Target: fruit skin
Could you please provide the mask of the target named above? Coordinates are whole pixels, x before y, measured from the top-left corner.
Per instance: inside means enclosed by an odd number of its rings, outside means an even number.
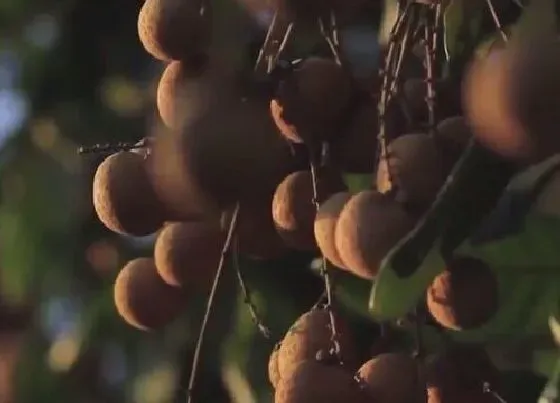
[[[469,141],[472,137],[472,133],[465,118],[461,116],[453,116],[443,120],[437,125],[436,132],[436,139],[438,140],[442,150],[443,150],[442,155],[444,170],[446,173],[450,172],[454,165],[460,157],[467,146]]]
[[[98,166],[93,182],[93,205],[100,221],[109,229],[120,234],[139,236],[149,235],[157,231],[161,226],[166,216],[166,212],[151,186],[145,166],[146,161],[141,154],[122,151],[108,157]]]
[[[160,79],[157,90],[156,99],[158,111],[163,122],[167,127],[174,129],[180,129],[186,119],[196,113],[196,107],[201,101],[200,99],[192,100],[192,87],[198,85],[206,77],[200,77],[204,74],[203,69],[206,65],[204,57],[200,59],[187,62],[172,61],[166,67]]]
[[[348,192],[340,192],[332,195],[324,202],[321,205],[315,217],[314,228],[315,240],[323,256],[333,264],[338,267],[343,267],[344,265],[336,248],[335,239],[335,231],[337,222],[341,212],[346,203],[353,195]]]
[[[269,381],[275,389],[280,381],[280,376],[278,366],[278,362],[279,348],[275,347],[272,352],[269,358],[268,367],[268,377]]]
[[[445,180],[445,170],[441,150],[433,138],[422,133],[414,133],[401,136],[390,142],[388,146],[388,158],[380,160],[377,175],[377,188],[382,194],[396,187],[399,199],[416,206],[430,206]]]
[[[209,289],[220,259],[225,235],[218,222],[206,221],[189,221],[187,222],[175,222],[167,224],[159,234],[154,247],[154,259],[159,274],[166,283],[172,286],[204,291]]]
[[[463,102],[465,113],[473,127],[476,136],[484,144],[493,150],[505,156],[526,162],[538,161],[560,151],[560,142],[556,133],[560,130],[558,100],[560,96],[560,82],[557,77],[557,72],[560,68],[560,42],[555,38],[537,37],[524,43],[513,44],[505,49],[492,51],[488,57],[474,61],[466,74],[463,87]]]
[[[315,361],[305,361],[300,363],[278,383],[276,390],[274,399],[275,403],[308,403],[312,402],[331,403],[366,403],[370,401],[367,396],[360,388],[359,384],[353,379],[352,375],[339,366],[330,366],[322,365]]]
[[[197,0],[146,0],[139,13],[137,26],[139,38],[146,51],[157,59],[164,61],[175,60],[187,60],[205,52],[209,44],[210,36],[210,28],[208,14],[200,15],[201,2]]]
[[[316,207],[313,201],[313,195],[312,176],[310,171],[297,171],[287,176],[277,187],[272,204],[272,214],[278,233],[289,247],[301,250],[315,250],[317,246],[314,234],[314,224],[316,213]],[[317,188],[319,203],[332,194],[347,189],[341,175],[329,169],[318,169],[317,174]]]
[[[382,260],[392,247],[413,228],[416,219],[400,205],[387,195],[374,191],[362,191],[351,198],[344,207],[339,217],[335,231],[335,245],[344,267],[357,276],[367,279],[372,279],[377,274]]]
[[[119,314],[127,323],[141,330],[150,330],[160,328],[172,321],[183,309],[186,298],[181,289],[169,286],[159,276],[156,269],[154,260],[150,258],[138,258],[128,262],[122,269],[117,276],[114,287],[114,295],[115,305]]]
[[[445,328],[457,330],[476,328],[488,321],[496,312],[498,308],[498,286],[497,279],[491,270],[484,262],[470,257],[456,257],[448,264],[448,268],[434,279],[426,293],[427,306],[430,313],[437,322]]]
[[[354,94],[353,83],[345,71],[337,64],[333,60],[315,57],[311,57],[301,62],[291,74],[279,84],[276,96],[270,103],[270,112],[279,130],[284,137],[295,143],[318,144],[333,138],[340,132],[342,122]]]
[[[423,372],[419,365],[414,359],[407,355],[400,353],[386,353],[369,360],[361,366],[357,373],[357,375],[362,381],[373,400],[385,403],[419,403],[427,401]]]
[[[325,309],[318,308],[305,313],[295,322],[285,335],[278,352],[278,369],[280,378],[284,378],[293,372],[299,362],[304,361],[315,361],[318,351],[329,352],[332,347],[331,337],[330,318],[328,311]],[[339,345],[345,368],[351,370],[355,370],[356,366],[356,352],[354,342],[349,329],[343,318],[334,311],[336,329],[339,336]]]
[[[495,387],[499,374],[483,348],[475,345],[453,345],[427,360],[426,369],[428,403],[452,403],[456,402],[463,403],[473,402],[488,403],[494,401],[492,395],[483,393],[483,383],[486,382]]]

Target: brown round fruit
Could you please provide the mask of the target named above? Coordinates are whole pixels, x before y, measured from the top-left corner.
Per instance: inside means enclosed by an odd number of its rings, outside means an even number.
[[[297,250],[315,250],[317,246],[314,234],[314,224],[316,213],[316,207],[313,201],[313,192],[312,175],[310,171],[297,171],[287,176],[276,189],[272,204],[272,211],[273,219],[279,234],[287,245]],[[334,193],[346,190],[344,182],[340,175],[330,170],[320,168],[317,172],[317,183],[318,201],[321,202]]]
[[[362,191],[351,198],[344,207],[337,222],[335,233],[335,245],[344,267],[352,273],[365,279],[371,279],[377,274],[381,261],[394,245],[412,229],[417,219],[412,216],[400,205],[387,195],[381,194],[375,191]]]
[[[209,289],[218,265],[225,236],[218,222],[208,221],[188,221],[186,222],[175,222],[167,224],[159,234],[154,247],[154,259],[159,274],[166,283],[172,286],[183,287],[189,289],[205,291]]]
[[[302,315],[292,326],[286,334],[279,349],[278,362],[278,366],[279,374],[282,379],[292,373],[299,362],[304,361],[315,361],[319,352],[328,353],[333,346],[331,339],[331,325],[329,313],[326,309],[317,308]],[[339,339],[340,352],[343,361],[344,367],[350,370],[355,370],[356,366],[356,353],[354,341],[351,335],[347,324],[341,316],[334,312],[335,324]]]
[[[382,193],[386,193],[395,187],[398,191],[399,199],[411,204],[424,207],[431,205],[445,179],[445,170],[441,150],[436,141],[431,137],[421,133],[402,135],[388,145],[388,158],[380,160],[377,175],[377,190]]]
[[[326,366],[314,361],[306,361],[298,364],[286,377],[281,379],[276,389],[274,403],[308,403],[312,402],[331,403],[365,403],[369,402],[366,395],[360,388],[359,384],[354,379],[350,373],[346,372],[343,368],[336,366]]]
[[[473,127],[474,133],[480,141],[495,151],[507,157],[524,160],[540,160],[558,152],[560,145],[557,134],[560,129],[559,113],[560,81],[557,77],[557,73],[560,68],[560,41],[556,38],[544,38],[540,37],[504,49],[492,51],[488,57],[475,60],[471,66],[464,82],[463,101],[465,112]]]
[[[315,240],[323,256],[333,264],[338,267],[343,267],[344,265],[336,249],[335,240],[335,231],[337,222],[341,212],[346,203],[353,195],[348,192],[339,192],[334,194],[321,204],[320,208],[317,213],[315,218],[314,227]]]
[[[298,143],[317,144],[331,139],[337,135],[354,93],[352,81],[340,65],[329,59],[312,57],[305,60],[292,72],[290,76],[280,83],[275,99],[270,104],[271,114],[282,135],[292,142]]]
[[[166,325],[177,317],[184,307],[185,297],[182,290],[168,285],[159,277],[153,259],[147,258],[137,258],[127,263],[117,276],[114,287],[114,298],[117,311],[127,323],[142,330],[156,329]]]
[[[423,370],[415,360],[409,356],[401,353],[386,353],[369,360],[361,366],[357,373],[357,375],[362,381],[373,400],[385,403],[425,403],[427,398]]]
[[[173,60],[188,60],[205,52],[209,44],[210,32],[208,13],[200,14],[202,2],[198,0],[146,0],[139,13],[137,26],[139,38],[146,51],[156,58],[164,61]]]
[[[155,193],[151,186],[146,170],[144,157],[138,153],[128,152],[119,152],[106,158],[98,167],[93,182],[93,204],[99,219],[107,228],[117,233],[136,236],[145,236],[156,232],[162,225],[166,214],[165,209],[157,198]]]
[[[498,284],[496,276],[484,262],[473,258],[463,257],[457,257],[452,260],[445,271],[436,277],[428,289],[426,294],[428,310],[436,321],[445,328],[457,330],[476,328],[488,321],[496,313],[498,306]]]
[[[268,375],[269,381],[275,389],[280,381],[280,377],[278,365],[279,346],[276,346],[273,350],[269,358],[268,365]]]
[[[490,403],[493,396],[483,393],[484,381],[494,386],[498,378],[498,373],[485,351],[482,347],[463,345],[464,346],[454,345],[446,349],[428,360],[426,367],[428,403],[452,403],[456,402],[465,403],[469,402],[480,403]]]

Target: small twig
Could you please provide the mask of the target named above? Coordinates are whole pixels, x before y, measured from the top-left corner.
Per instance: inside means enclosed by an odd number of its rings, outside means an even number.
[[[422,359],[425,353],[424,348],[423,330],[422,328],[424,321],[423,315],[421,315],[421,310],[419,306],[416,306],[414,313],[414,330],[415,344],[414,357],[418,359]]]
[[[492,395],[498,402],[503,403],[509,403],[501,396],[492,388],[490,383],[488,382],[484,382],[483,385],[483,393]]]
[[[265,73],[270,74],[284,49],[292,33],[294,25],[292,22],[285,27],[283,32],[280,31],[284,24],[280,22],[280,17],[277,9],[274,14],[263,43],[260,49],[255,63],[254,70],[256,72],[260,71],[263,62],[266,61],[267,64]],[[281,41],[278,36],[283,36]]]
[[[424,28],[425,65],[426,73],[426,101],[428,112],[428,121],[429,133],[432,137],[434,134],[436,125],[435,104],[436,95],[434,85],[435,78],[434,75],[434,65],[435,59],[434,48],[435,36],[432,24],[430,24],[430,21],[426,21]]]
[[[278,48],[276,52],[270,57],[267,72],[269,74],[277,63],[280,57],[284,51],[293,33],[295,25],[292,21],[286,28],[285,32]]]
[[[204,316],[202,321],[196,346],[194,353],[190,376],[187,391],[187,403],[192,403],[193,399],[193,392],[201,353],[206,330],[213,307],[220,280],[222,276],[227,256],[229,253],[236,229],[239,213],[239,202],[235,208],[230,222],[226,239],[224,243],[216,272],[208,299]]]
[[[487,5],[490,12],[495,25],[497,29],[500,33],[504,42],[508,42],[508,37],[504,30],[502,25],[499,19],[496,11],[492,3],[492,0],[486,0]]]
[[[334,59],[337,64],[342,65],[342,55],[340,50],[339,35],[336,19],[335,13],[331,10],[330,16],[329,27],[327,28],[322,16],[318,18],[318,25],[320,33],[327,43],[330,49]]]
[[[326,303],[325,307],[329,314],[331,330],[331,340],[334,350],[334,354],[340,363],[343,363],[341,355],[340,344],[338,338],[338,334],[336,326],[335,319],[332,308],[334,299],[333,294],[333,286],[326,259],[324,255],[322,255],[321,274],[325,283]],[[316,170],[317,166],[314,157],[311,158],[310,168],[312,180],[313,196],[313,203],[315,206],[317,212],[320,207],[320,203],[318,191],[318,179]]]
[[[257,309],[252,300],[250,291],[239,263],[239,248],[238,239],[235,235],[233,243],[233,264],[243,296],[245,303],[249,311],[252,320],[255,325],[258,329],[261,334],[267,339],[269,339],[271,335],[269,328],[264,324],[259,315]]]
[[[92,154],[113,153],[121,151],[129,151],[134,149],[138,149],[145,148],[149,146],[149,140],[145,138],[137,142],[121,142],[115,143],[97,144],[90,146],[82,146],[77,149],[78,154]]]

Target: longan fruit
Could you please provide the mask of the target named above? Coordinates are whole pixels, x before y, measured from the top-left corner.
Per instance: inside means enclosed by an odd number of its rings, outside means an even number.
[[[340,192],[332,195],[326,201],[322,203],[316,215],[314,223],[314,231],[316,243],[324,257],[337,267],[343,267],[344,265],[336,249],[335,240],[335,231],[337,222],[341,212],[346,203],[353,195],[348,192]]]
[[[467,146],[472,136],[472,132],[463,116],[455,116],[444,119],[437,125],[436,134],[443,150],[442,154],[445,168],[445,172],[449,172],[460,157]]]
[[[291,73],[288,77],[279,84],[276,96],[270,103],[270,112],[281,134],[289,140],[295,143],[317,144],[332,139],[340,132],[340,126],[354,94],[354,87],[351,79],[341,66],[332,60],[315,57],[311,57],[301,62]]]
[[[268,377],[269,381],[275,389],[280,381],[280,377],[278,365],[279,345],[273,349],[273,350],[269,357],[268,366]]]
[[[200,98],[193,99],[193,95],[197,92],[194,86],[201,85],[200,81],[206,77],[199,77],[205,73],[202,70],[205,64],[204,58],[199,60],[187,62],[172,61],[166,67],[161,77],[158,85],[156,98],[158,111],[163,122],[167,127],[174,129],[180,129],[184,121],[197,112],[197,108],[202,102]]]
[[[370,401],[365,393],[361,389],[357,381],[353,378],[351,373],[346,372],[343,368],[336,366],[326,366],[314,361],[305,361],[297,364],[291,372],[281,379],[277,386],[274,399],[275,403],[308,403],[312,402],[331,403],[366,403]]]
[[[137,26],[139,38],[146,51],[157,59],[164,61],[175,60],[187,60],[206,51],[210,41],[210,29],[208,13],[200,14],[202,2],[198,0],[146,0],[139,13]]]
[[[450,261],[446,270],[435,278],[426,293],[427,305],[429,312],[440,325],[449,329],[458,330],[475,328],[481,326],[494,315],[498,308],[498,282],[494,273],[483,261],[468,257],[456,257]]]
[[[343,208],[336,225],[335,234],[335,244],[341,260],[347,270],[359,277],[366,279],[372,279],[377,273],[382,260],[385,256],[396,244],[402,238],[414,227],[416,219],[399,204],[388,195],[384,195],[376,191],[363,191],[354,195]]]
[[[271,207],[273,195],[262,196],[240,203],[240,208],[237,222],[236,235],[236,240],[239,253],[245,256],[255,259],[272,259],[277,258],[286,253],[287,249],[274,224]],[[232,209],[225,212],[222,216],[222,227],[227,231],[232,215]]]
[[[277,187],[272,204],[272,216],[278,232],[288,247],[300,250],[315,250],[317,246],[314,234],[314,224],[316,213],[316,207],[313,201],[313,190],[312,175],[310,171],[297,171],[287,176]],[[319,203],[335,192],[347,190],[342,176],[330,169],[318,169],[317,174],[317,188]]]
[[[434,356],[429,358],[426,365],[426,375],[427,381],[428,403],[479,402],[490,403],[492,396],[483,393],[484,381],[494,385],[498,379],[498,372],[484,349],[475,345],[453,345]]]
[[[395,187],[403,199],[410,204],[423,207],[431,205],[445,179],[445,169],[441,149],[434,138],[422,133],[414,133],[401,136],[390,142],[387,148],[388,157],[379,161],[376,183],[378,192],[385,193]]]
[[[166,210],[157,197],[152,187],[147,174],[144,157],[137,153],[122,151],[114,154],[106,158],[98,167],[93,182],[93,204],[99,220],[110,230],[120,234],[139,236],[145,236],[156,232],[162,225],[166,216]]]
[[[250,200],[264,193],[273,192],[277,184],[289,173],[294,171],[299,165],[298,159],[292,156],[288,144],[276,134],[274,126],[265,109],[265,105],[253,100],[242,101],[235,93],[230,94],[217,91],[214,96],[221,98],[209,100],[201,112],[189,118],[181,131],[175,131],[156,136],[152,153],[154,162],[151,167],[152,181],[162,200],[183,219],[211,215],[220,215],[222,210],[229,208],[239,201]],[[215,89],[211,86],[205,89]]]
[[[399,353],[385,353],[371,359],[363,364],[358,371],[357,375],[361,380],[369,393],[374,400],[385,403],[419,403],[427,401],[425,383],[422,369],[417,361],[405,354]]]
[[[302,361],[314,361],[317,357],[318,352],[328,353],[333,346],[331,339],[331,324],[328,309],[318,308],[307,312],[298,318],[285,335],[278,352],[278,369],[280,378],[284,378],[293,372],[298,363]],[[347,324],[341,316],[336,312],[333,312],[340,350],[341,357],[345,368],[353,371],[356,367],[356,350],[354,341]]]
[[[513,44],[504,49],[493,50],[486,58],[476,59],[469,68],[463,83],[463,104],[466,116],[469,120],[478,139],[488,147],[504,156],[527,162],[540,160],[556,153],[560,150],[560,141],[557,134],[560,129],[559,109],[560,101],[560,81],[557,76],[560,65],[560,43],[557,38],[540,37],[518,44]]]
[[[184,308],[185,296],[181,289],[170,286],[163,281],[157,272],[154,260],[150,258],[138,258],[128,262],[122,269],[117,276],[114,287],[114,297],[115,305],[120,316],[129,324],[141,330],[150,330],[160,328],[166,325],[176,318]]]
[[[154,259],[159,274],[166,283],[172,286],[190,288],[205,291],[209,288],[217,268],[226,234],[222,230],[219,222],[199,220],[201,221],[172,222],[166,225],[158,235],[154,249]]]

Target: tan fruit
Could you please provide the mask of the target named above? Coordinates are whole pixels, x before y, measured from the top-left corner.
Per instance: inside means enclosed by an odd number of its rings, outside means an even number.
[[[347,373],[343,368],[336,366],[326,366],[314,361],[306,361],[298,364],[286,377],[281,379],[276,390],[274,403],[309,403],[313,402],[330,403],[366,403],[370,401],[350,373]]]
[[[388,146],[388,159],[380,159],[377,175],[377,188],[381,193],[385,193],[395,187],[399,193],[399,198],[411,204],[419,206],[430,206],[445,179],[445,170],[441,150],[436,141],[431,137],[421,133],[404,135],[392,141]]]
[[[200,98],[192,99],[193,95],[197,92],[197,88],[192,87],[203,85],[202,81],[207,77],[199,77],[204,74],[203,70],[205,63],[203,58],[199,60],[188,62],[181,62],[175,61],[168,64],[165,69],[158,84],[156,101],[159,113],[162,120],[167,127],[174,129],[180,129],[185,121],[191,116],[197,113],[197,107],[199,107],[201,102]]]
[[[423,370],[415,360],[409,356],[401,353],[386,353],[378,356],[368,361],[362,365],[358,371],[357,375],[362,381],[373,400],[371,401],[387,403],[425,403],[427,400]]]
[[[541,37],[521,44],[514,44],[505,49],[492,51],[487,57],[478,59],[473,62],[465,78],[463,88],[463,100],[465,115],[469,120],[478,139],[488,147],[505,156],[525,160],[537,160],[557,153],[560,149],[560,142],[556,134],[560,129],[559,111],[560,82],[557,78],[557,73],[560,68],[560,42],[555,38],[545,38]]]
[[[330,59],[312,57],[305,60],[293,71],[289,77],[280,83],[275,99],[270,104],[271,114],[282,135],[292,142],[299,143],[316,144],[334,138],[340,131],[340,126],[349,106],[351,99],[354,94],[353,85],[350,78],[340,66]]]
[[[278,366],[278,362],[279,348],[275,347],[272,352],[269,358],[268,367],[268,375],[269,381],[275,389],[280,381],[280,376]]]
[[[335,245],[344,267],[357,276],[367,279],[371,279],[377,274],[381,261],[394,245],[413,228],[416,219],[412,216],[390,197],[374,191],[362,191],[351,198],[344,207],[339,217],[335,232]]]
[[[315,240],[323,256],[336,266],[343,267],[343,263],[336,248],[335,241],[335,234],[336,224],[343,208],[347,202],[353,195],[348,192],[340,192],[334,194],[321,204],[320,208],[315,217],[314,228]]]
[[[459,257],[452,260],[445,271],[436,277],[428,289],[426,294],[428,310],[436,321],[445,328],[458,330],[475,328],[484,324],[494,315],[498,307],[498,284],[497,279],[491,269],[483,262],[473,258]]]
[[[237,224],[236,233],[236,240],[239,253],[245,256],[255,259],[272,259],[280,257],[287,252],[286,246],[276,230],[272,216],[272,194],[264,196],[256,197],[254,199],[245,201],[241,203]],[[222,225],[225,231],[229,226],[233,209],[231,209],[222,214]]]
[[[167,285],[158,275],[153,259],[147,258],[137,258],[127,263],[120,272],[115,282],[114,291],[114,298],[117,311],[127,323],[142,330],[157,329],[171,322],[184,309],[185,297],[181,289]]]
[[[235,93],[221,92],[211,85],[206,90],[213,90],[215,98],[206,102],[204,109],[198,115],[188,119],[183,130],[179,132],[164,133],[156,138],[153,151],[152,178],[159,195],[171,209],[184,219],[205,215],[219,215],[221,210],[232,207],[237,201],[250,200],[264,193],[273,192],[276,185],[289,173],[297,168],[297,161],[291,154],[288,145],[276,134],[274,126],[263,105],[255,101],[243,101]]]
[[[142,155],[130,152],[118,152],[105,159],[98,167],[93,182],[93,204],[99,219],[106,227],[117,233],[138,236],[144,236],[156,232],[162,225],[167,212],[157,198],[148,178],[145,166],[145,160]]]
[[[272,211],[273,219],[279,234],[287,245],[295,249],[304,250],[315,250],[317,246],[314,234],[314,224],[316,213],[316,207],[313,201],[313,193],[312,176],[310,171],[297,171],[287,176],[276,189],[272,204]],[[317,187],[319,203],[336,192],[347,190],[344,181],[340,175],[331,170],[321,169],[317,171]]]
[[[491,395],[483,393],[485,381],[495,386],[499,374],[482,347],[474,346],[465,346],[451,346],[428,360],[426,368],[428,403],[452,403],[456,402],[463,403],[490,403],[495,398]]]
[[[154,259],[159,274],[166,283],[170,285],[204,292],[208,290],[211,284],[218,265],[225,236],[218,222],[208,221],[187,221],[170,223],[164,227],[157,237],[154,249]]]
[[[138,35],[146,51],[156,58],[162,60],[187,60],[205,52],[209,43],[210,36],[209,15],[200,13],[202,1],[198,0],[146,0],[141,9],[138,18]]]
[[[302,315],[292,326],[286,334],[279,349],[278,362],[278,370],[281,379],[293,372],[298,363],[302,361],[313,361],[317,358],[317,353],[327,353],[332,349],[330,318],[328,310],[319,308],[310,311]],[[354,341],[347,325],[342,317],[335,312],[335,325],[338,335],[341,355],[345,368],[353,371],[356,367],[356,353]]]

